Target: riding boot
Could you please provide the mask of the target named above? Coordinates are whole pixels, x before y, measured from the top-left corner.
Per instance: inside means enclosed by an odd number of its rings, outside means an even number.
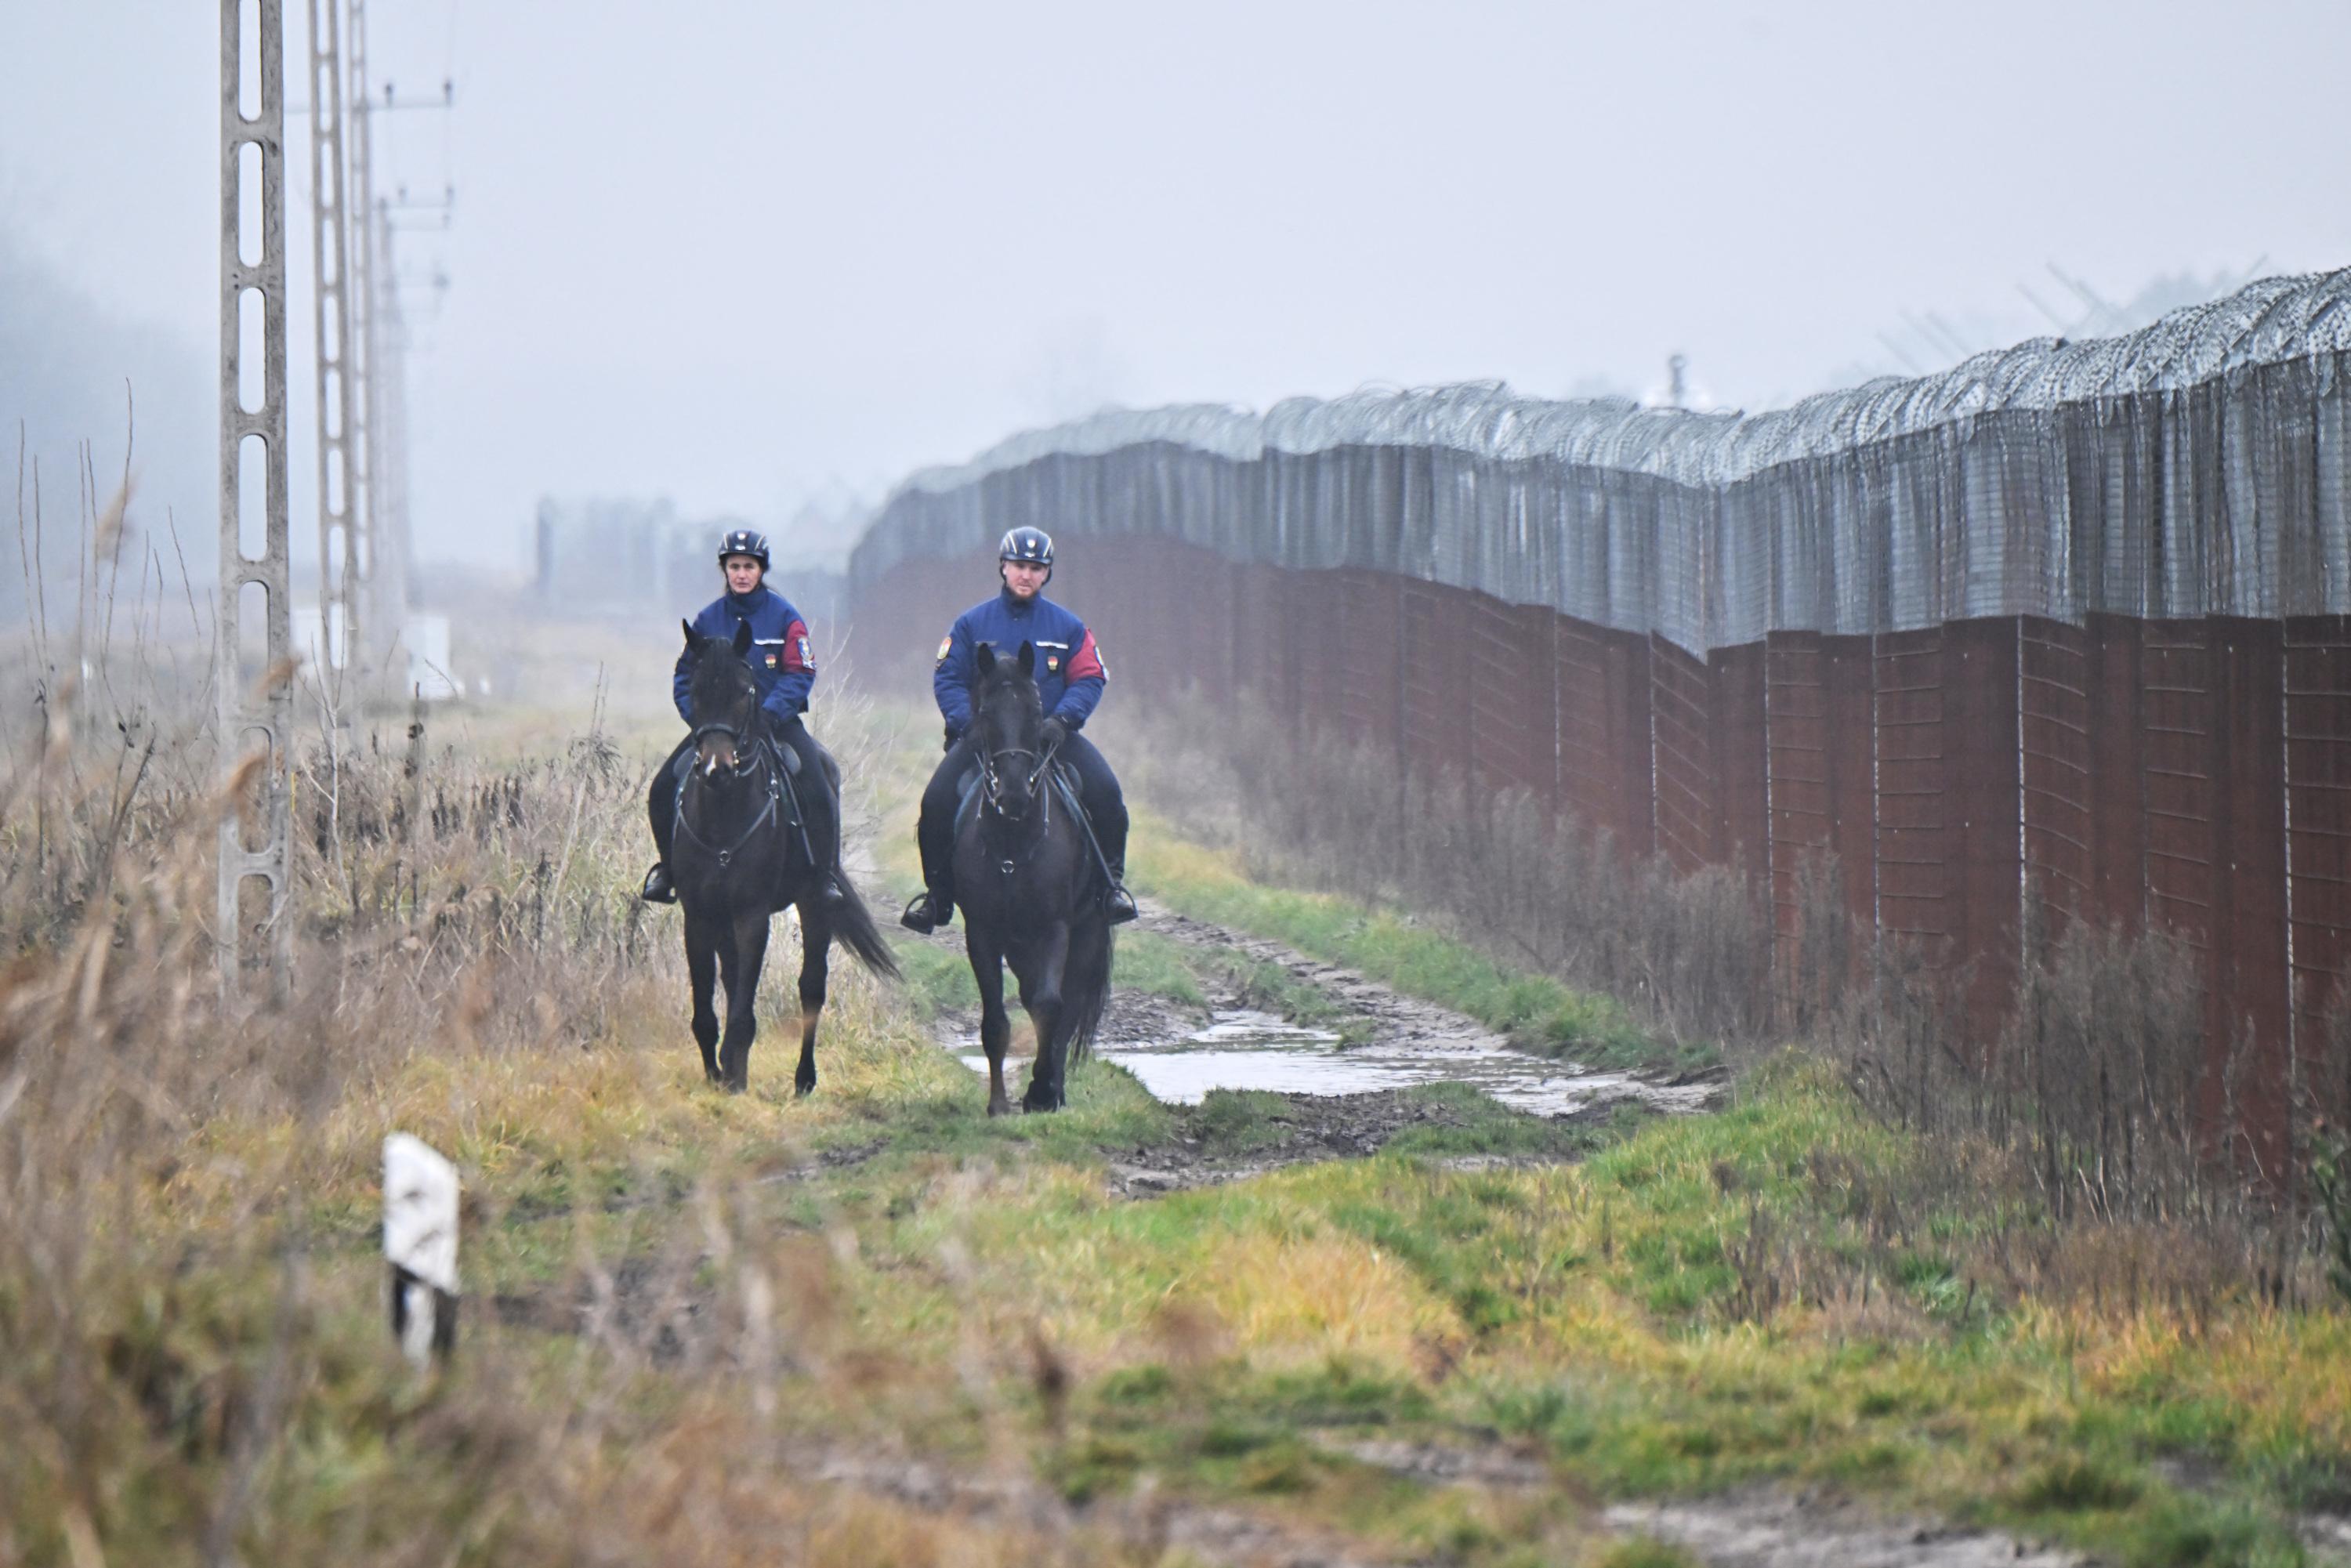
[[[927,935],[949,924],[953,919],[954,906],[951,895],[944,887],[929,889],[909,904],[901,915],[901,925],[922,935]]]
[[[825,868],[819,900],[830,911],[844,906],[848,898],[841,881],[839,820],[840,805],[838,768],[820,742],[806,729],[803,723],[796,718],[778,735],[779,745],[799,762],[795,769],[787,760],[787,769],[805,781],[799,789],[810,790],[824,800],[825,810],[813,831],[804,812],[800,826],[802,848],[811,862]]]
[[[1124,847],[1122,843],[1113,848],[1105,846],[1103,865],[1109,880],[1102,899],[1107,924],[1113,925],[1132,921],[1139,916],[1134,897],[1124,885]]]
[[[676,904],[677,894],[665,862],[656,862],[645,876],[639,896],[644,902],[657,904]]]

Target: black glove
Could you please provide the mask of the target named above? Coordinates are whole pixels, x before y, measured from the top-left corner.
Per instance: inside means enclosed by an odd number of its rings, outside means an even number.
[[[1068,726],[1057,716],[1045,720],[1040,732],[1040,742],[1045,752],[1049,755],[1061,747],[1067,740],[1070,733]]]
[[[945,727],[943,751],[952,751],[960,737],[956,729],[950,725]]]

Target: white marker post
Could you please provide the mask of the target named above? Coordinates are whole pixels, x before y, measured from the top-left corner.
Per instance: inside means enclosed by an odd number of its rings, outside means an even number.
[[[390,1311],[392,1332],[411,1361],[421,1368],[449,1355],[455,1345],[457,1306],[458,1176],[455,1167],[441,1155],[413,1136],[394,1133],[384,1140],[384,1249],[390,1270]]]

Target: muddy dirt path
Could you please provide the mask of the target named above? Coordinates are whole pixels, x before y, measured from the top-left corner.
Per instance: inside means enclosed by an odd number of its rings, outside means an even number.
[[[933,1514],[981,1521],[1017,1523],[1055,1537],[1081,1532],[1221,1568],[1345,1568],[1446,1563],[1450,1554],[1400,1557],[1362,1548],[1334,1533],[1245,1508],[1217,1507],[1140,1489],[1132,1495],[1074,1505],[1027,1472],[1012,1468],[989,1475],[956,1472],[916,1458],[827,1452],[809,1455],[805,1471],[831,1484],[889,1498]],[[1610,1506],[1566,1528],[1602,1537],[1644,1536],[1676,1546],[1709,1568],[2077,1568],[2091,1560],[2074,1552],[1997,1531],[1958,1530],[1872,1510],[1839,1498],[1757,1489],[1713,1500]],[[1564,1484],[1552,1464],[1500,1444],[1475,1448],[1324,1437],[1319,1448],[1430,1485],[1506,1497]]]
[[[1207,998],[1198,1007],[1131,987],[1115,989],[1097,1040],[1096,1054],[1134,1073],[1147,1090],[1193,1122],[1173,1144],[1111,1151],[1113,1186],[1130,1197],[1238,1179],[1301,1162],[1372,1155],[1407,1129],[1467,1125],[1462,1111],[1410,1091],[1428,1083],[1465,1082],[1503,1104],[1565,1128],[1609,1120],[1626,1105],[1658,1113],[1690,1113],[1716,1104],[1727,1075],[1599,1072],[1521,1051],[1472,1018],[1279,944],[1184,915],[1146,900],[1134,930],[1156,934],[1205,960],[1195,967]],[[1257,1090],[1280,1099],[1247,1150],[1222,1148],[1196,1107],[1215,1089]],[[1268,964],[1316,999],[1311,1020],[1285,1015],[1237,977]],[[980,1069],[977,1015],[967,1009],[941,1017],[938,1036],[969,1064]],[[1458,1156],[1452,1163],[1469,1166],[1549,1163],[1573,1157],[1582,1142],[1562,1135],[1544,1153]]]

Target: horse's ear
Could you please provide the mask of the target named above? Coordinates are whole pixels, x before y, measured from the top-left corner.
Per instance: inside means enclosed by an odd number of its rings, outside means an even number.
[[[975,650],[976,666],[978,673],[983,678],[992,674],[998,663],[991,644],[981,642],[977,643]]]
[[[690,651],[697,648],[701,640],[691,623],[682,619],[681,625],[686,649]]]
[[[1020,646],[1017,660],[1018,668],[1022,677],[1033,677],[1036,662],[1035,649],[1031,642],[1024,641]]]
[[[753,633],[747,620],[738,622],[733,643],[734,653],[739,657],[747,657],[753,645]]]

